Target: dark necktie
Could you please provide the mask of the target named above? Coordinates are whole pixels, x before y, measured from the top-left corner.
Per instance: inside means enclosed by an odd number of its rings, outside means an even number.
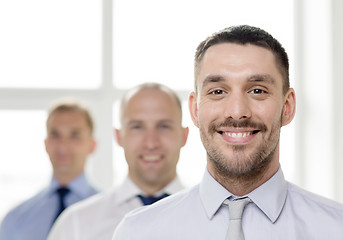
[[[65,187],[61,187],[56,190],[56,191],[58,195],[59,199],[59,205],[58,210],[55,217],[54,222],[57,218],[63,211],[66,208],[65,203],[65,196],[71,191],[67,188]]]
[[[144,197],[146,196],[138,195],[138,196],[144,205],[149,205],[155,203],[155,202],[160,200],[170,195],[168,194],[166,194],[166,193],[162,195],[157,197]]]

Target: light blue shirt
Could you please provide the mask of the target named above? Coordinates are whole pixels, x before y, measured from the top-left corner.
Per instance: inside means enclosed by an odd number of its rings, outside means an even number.
[[[46,240],[47,236],[59,207],[59,198],[56,191],[59,186],[58,182],[54,179],[52,179],[50,185],[45,189],[44,189],[36,195],[22,203],[13,209],[6,215],[1,224],[0,231],[0,240]],[[68,186],[70,192],[66,195],[65,200],[66,206],[67,206],[86,198],[96,193],[97,192],[88,182],[83,174],[82,174],[71,182]]]
[[[245,240],[338,240],[343,240],[343,205],[308,192],[286,181],[280,168],[275,175],[265,183],[247,195],[253,202],[247,205],[242,215],[242,224]],[[135,210],[128,214],[118,226],[112,240],[185,240],[195,239],[199,240],[206,239],[224,240],[228,227],[230,217],[228,207],[222,204],[224,200],[234,196],[221,185],[206,171],[200,184],[187,191],[182,192],[162,200],[155,204],[145,208]]]

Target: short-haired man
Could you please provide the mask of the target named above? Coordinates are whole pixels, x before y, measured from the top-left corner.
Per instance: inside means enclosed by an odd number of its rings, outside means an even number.
[[[288,57],[281,44],[268,33],[258,28],[244,25],[227,28],[209,37],[198,46],[195,57],[195,92],[191,93],[189,100],[189,107],[194,124],[199,128],[202,142],[207,152],[207,168],[200,184],[188,191],[175,195],[148,208],[134,211],[126,216],[114,234],[113,240],[151,240],[198,239],[256,240],[323,239],[338,240],[343,238],[343,206],[330,200],[312,194],[286,181],[279,164],[279,147],[280,129],[292,121],[295,113],[295,94],[293,89],[289,87],[288,70]]]
[[[53,176],[49,186],[41,191],[36,195],[22,203],[7,214],[2,222],[0,229],[0,240],[20,240],[24,239],[37,240],[46,240],[49,231],[53,223],[58,216],[65,208],[74,203],[89,197],[98,191],[89,183],[84,174],[84,169],[87,158],[95,149],[96,143],[93,137],[93,129],[94,124],[90,112],[81,104],[73,100],[62,100],[53,106],[49,112],[46,124],[47,132],[47,136],[45,140],[45,146],[53,168]]]
[[[48,239],[53,240],[67,239],[72,240],[86,240],[111,239],[115,228],[127,212],[144,205],[148,205],[164,197],[175,193],[183,188],[181,183],[177,176],[176,168],[181,148],[185,145],[188,134],[188,128],[182,127],[182,110],[180,100],[172,90],[163,85],[155,83],[144,83],[127,91],[122,100],[120,117],[121,123],[121,128],[115,130],[117,142],[123,148],[128,166],[128,176],[121,186],[106,193],[98,195],[74,205],[62,214],[54,226]]]

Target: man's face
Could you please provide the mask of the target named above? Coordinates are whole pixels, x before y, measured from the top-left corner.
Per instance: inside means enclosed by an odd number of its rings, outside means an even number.
[[[168,94],[160,90],[152,89],[143,89],[131,97],[126,104],[123,113],[121,130],[116,130],[117,141],[123,147],[128,165],[129,169],[129,175],[134,182],[152,186],[167,185],[176,175],[176,167],[179,157],[181,147],[185,145],[188,133],[188,128],[182,128],[181,121],[181,113],[174,98]]]
[[[197,78],[198,88],[198,94],[192,93],[189,104],[193,122],[199,128],[202,141],[208,154],[208,166],[210,171],[219,171],[223,174],[237,176],[252,175],[256,169],[264,168],[273,162],[278,164],[278,151],[280,131],[281,126],[289,123],[293,118],[295,105],[294,92],[291,88],[285,96],[282,91],[282,77],[276,65],[275,58],[271,51],[264,48],[252,45],[241,45],[229,43],[224,43],[210,47],[203,58]]]
[[[55,177],[60,178],[74,178],[83,172],[85,163],[88,155],[93,152],[95,146],[95,142],[92,137],[90,128],[87,124],[86,119],[84,114],[80,112],[66,110],[68,111],[58,111],[53,114],[48,121],[47,126],[47,137],[45,141],[46,150],[50,158],[52,164]]]

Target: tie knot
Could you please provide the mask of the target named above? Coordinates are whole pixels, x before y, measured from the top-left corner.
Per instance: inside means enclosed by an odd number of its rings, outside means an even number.
[[[63,198],[71,191],[66,187],[61,187],[56,190],[58,194],[61,199],[65,199]]]
[[[144,205],[149,205],[154,203],[170,195],[165,193],[160,196],[156,197],[151,196],[145,197],[147,196],[138,195],[138,196]]]
[[[239,199],[231,201],[227,199],[223,202],[223,204],[228,206],[229,208],[230,220],[241,219],[243,211],[246,205],[252,201],[248,198],[242,198],[240,199]]]

